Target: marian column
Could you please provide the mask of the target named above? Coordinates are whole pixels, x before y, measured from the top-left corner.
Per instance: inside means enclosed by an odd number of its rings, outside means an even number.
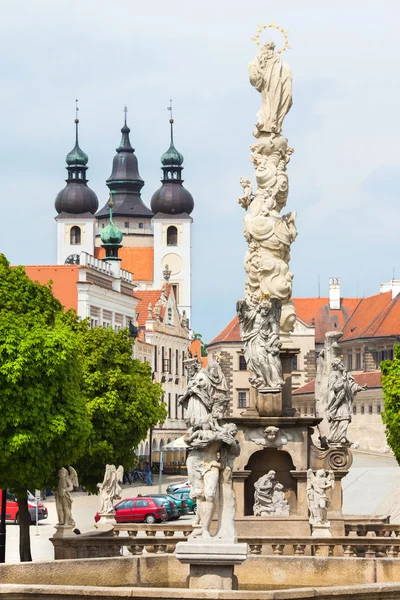
[[[296,317],[294,305],[291,300],[293,274],[289,271],[290,248],[297,235],[295,223],[296,213],[280,214],[287,202],[289,186],[287,168],[293,150],[288,144],[288,140],[281,134],[283,121],[292,104],[292,76],[290,68],[280,59],[280,52],[288,48],[286,32],[272,24],[283,33],[285,42],[282,50],[275,52],[275,43],[269,42],[264,45],[249,66],[250,83],[261,95],[261,107],[257,114],[256,129],[252,132],[257,141],[251,145],[251,161],[254,165],[257,187],[254,193],[249,179],[242,177],[240,181],[244,192],[238,201],[246,211],[244,219],[244,234],[248,247],[244,262],[246,277],[244,299],[237,302],[237,308],[246,361],[253,375],[249,380],[258,393],[258,403],[260,407],[260,395],[279,410],[282,387],[284,383],[280,355],[282,334],[287,334],[293,330]],[[258,45],[258,34],[267,26],[260,26],[255,39]]]

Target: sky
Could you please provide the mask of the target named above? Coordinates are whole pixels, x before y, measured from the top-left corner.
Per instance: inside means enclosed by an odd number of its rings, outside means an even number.
[[[243,295],[245,242],[243,236],[243,210],[237,203],[240,176],[254,177],[249,148],[260,96],[248,81],[247,66],[258,50],[251,38],[259,25],[274,22],[288,30],[290,49],[281,56],[293,71],[293,106],[285,119],[283,133],[295,150],[288,168],[290,190],[287,211],[297,211],[298,236],[291,249],[294,297],[313,297],[327,294],[329,277],[340,277],[342,296],[364,296],[378,293],[380,283],[400,275],[399,253],[400,123],[399,37],[400,3],[396,0],[300,0],[223,0],[138,2],[133,0],[1,0],[0,73],[2,94],[0,100],[0,164],[2,220],[0,247],[12,264],[54,264],[56,260],[56,230],[54,200],[66,177],[65,155],[74,145],[75,98],[79,98],[80,146],[89,156],[89,186],[98,194],[100,207],[106,202],[108,189],[105,184],[120,137],[124,104],[128,106],[128,120],[142,178],[146,181],[141,195],[147,206],[161,179],[160,156],[169,146],[168,99],[173,98],[176,146],[185,156],[184,184],[194,197],[192,256],[193,328],[210,342],[235,315],[235,304]],[[279,33],[269,30],[260,41],[271,39],[281,45]]]

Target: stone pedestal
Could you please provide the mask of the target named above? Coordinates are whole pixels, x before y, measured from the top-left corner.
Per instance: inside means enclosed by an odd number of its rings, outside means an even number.
[[[70,525],[64,525],[56,524],[55,526],[56,532],[53,537],[56,538],[61,538],[75,536],[74,531],[75,527],[74,527]]]
[[[115,513],[109,513],[107,514],[100,514],[100,519],[96,524],[95,522],[95,527],[99,530],[104,531],[108,531],[113,529],[116,524],[115,515]]]
[[[256,400],[256,405],[258,412],[261,417],[281,416],[283,412],[282,390],[277,389],[275,390],[270,390],[263,392],[259,390]]]
[[[332,533],[330,531],[330,524],[329,522],[317,525],[312,525],[312,537],[324,538],[325,537],[327,538],[332,537]]]
[[[247,557],[247,544],[243,543],[237,543],[221,540],[215,540],[211,539],[186,542],[179,542],[176,547],[176,557],[180,562],[190,565],[189,578],[189,583],[188,587],[192,589],[203,589],[230,590],[237,589],[237,579],[234,573],[234,566],[245,561]]]

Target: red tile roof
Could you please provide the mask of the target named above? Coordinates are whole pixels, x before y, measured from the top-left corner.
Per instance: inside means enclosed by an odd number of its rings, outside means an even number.
[[[392,300],[392,293],[390,291],[362,299],[346,324],[343,337],[341,341],[346,341],[363,338],[400,336],[400,294]]]
[[[53,295],[60,301],[66,310],[71,308],[77,311],[77,284],[79,277],[78,273],[80,265],[45,265],[43,266],[25,266],[26,273],[31,280],[37,281],[41,284],[47,284],[50,280],[52,284]]]
[[[337,310],[331,310],[329,307],[329,298],[294,298],[293,301],[295,305],[297,317],[309,326],[315,324],[315,339],[316,343],[323,343],[325,332],[336,329],[341,330],[357,306],[360,302],[360,298],[341,298],[341,308]],[[209,344],[214,344],[224,342],[240,342],[240,330],[237,317],[234,317],[225,329],[215,338]]]
[[[154,253],[154,247],[122,247],[119,251],[119,255],[121,258],[121,268],[129,272],[133,273],[133,281],[153,281]],[[105,248],[95,247],[95,258],[103,258],[105,255]]]
[[[354,372],[352,373],[355,379],[356,383],[362,386],[366,385],[370,388],[381,388],[381,371],[373,371],[371,372]],[[315,380],[313,380],[308,383],[300,387],[293,391],[293,395],[298,395],[313,394],[315,391]]]
[[[149,290],[141,291],[135,290],[134,296],[140,299],[136,309],[138,313],[138,327],[144,327],[148,316],[148,309],[150,302],[154,310],[155,305],[160,298],[162,290]]]

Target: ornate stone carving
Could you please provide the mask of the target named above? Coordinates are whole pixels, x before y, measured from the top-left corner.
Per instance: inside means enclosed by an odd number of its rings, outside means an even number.
[[[330,524],[327,518],[327,513],[330,502],[327,493],[328,490],[334,488],[334,475],[333,471],[327,471],[320,469],[313,473],[312,469],[307,470],[307,500],[310,517],[310,524],[314,526],[322,526],[329,527]]]
[[[116,469],[115,465],[106,465],[105,473],[103,482],[97,484],[100,494],[100,505],[99,514],[101,515],[114,514],[115,512],[113,505],[114,501],[121,499],[121,493],[122,489],[120,485],[122,483],[124,470],[121,465]]]
[[[72,499],[71,492],[79,486],[77,471],[71,466],[67,469],[63,467],[59,469],[58,476],[59,480],[57,489],[54,492],[57,513],[58,521],[56,527],[65,526],[72,528],[75,527],[75,522],[72,516]]]
[[[183,310],[181,318],[181,323],[182,327],[187,328],[188,326],[188,320],[187,315],[185,310]]]
[[[240,452],[239,442],[236,440],[237,428],[235,424],[227,424],[222,420],[229,401],[227,394],[227,385],[217,357],[213,354],[206,368],[202,369],[197,358],[187,359],[184,364],[188,375],[187,388],[180,401],[186,408],[186,418],[189,428],[184,438],[190,452],[187,461],[188,476],[191,484],[191,497],[197,501],[197,515],[202,529],[193,537],[211,538],[210,528],[214,513],[218,513],[218,525],[216,535],[211,539],[235,540],[234,516],[235,512],[235,501],[232,485],[232,477],[233,461]]]
[[[322,447],[333,445],[352,445],[347,438],[347,430],[352,418],[352,407],[356,394],[360,391],[366,390],[367,386],[360,386],[356,383],[352,374],[347,371],[342,360],[340,347],[338,341],[343,334],[339,332],[328,332],[325,336],[324,349],[320,352],[317,362],[317,374],[315,391],[316,403],[316,415],[324,420],[319,424],[320,440]]]
[[[168,283],[170,279],[172,273],[171,269],[170,269],[168,264],[166,264],[164,270],[162,271],[165,282]]]
[[[244,300],[238,302],[238,314],[247,362],[254,375],[250,382],[252,386],[263,391],[280,390],[283,384],[279,353],[280,347],[279,332],[292,332],[296,318],[294,306],[291,300],[293,274],[289,271],[290,247],[297,235],[295,221],[296,213],[280,214],[287,202],[289,185],[286,170],[293,149],[288,146],[287,139],[280,134],[283,120],[291,105],[291,71],[273,51],[275,45],[267,43],[249,67],[251,84],[262,94],[262,106],[257,116],[257,126],[254,134],[258,141],[251,146],[251,160],[254,164],[257,189],[253,195],[250,179],[242,177],[240,181],[244,192],[239,198],[239,204],[247,211],[244,220],[244,233],[248,246],[245,261],[246,282]]]
[[[278,449],[287,444],[288,442],[294,440],[291,434],[277,427],[273,426],[268,426],[261,433],[260,430],[250,430],[248,434],[249,439],[256,444],[268,448],[272,447]]]
[[[353,461],[353,457],[351,452],[347,446],[336,446],[328,448],[319,448],[312,443],[310,447],[311,455],[311,465],[314,470],[321,468],[334,471],[347,470],[351,467]]]
[[[285,498],[282,484],[275,481],[276,472],[272,470],[258,479],[254,485],[255,491],[254,498],[255,502],[253,508],[253,512],[255,516],[285,516],[289,515],[289,504]]]
[[[148,319],[152,319],[153,317],[153,307],[151,301],[148,306]]]

